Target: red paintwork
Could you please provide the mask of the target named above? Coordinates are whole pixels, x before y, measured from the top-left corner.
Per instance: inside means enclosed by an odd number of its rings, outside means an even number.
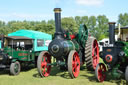
[[[42,56],[42,60],[43,60],[41,63],[41,67],[43,76],[46,77],[50,75],[51,65],[46,65],[51,63],[51,57],[48,53],[44,53],[46,54]]]
[[[75,39],[75,35],[70,35],[71,40],[74,39]]]
[[[72,63],[72,72],[75,78],[78,77],[80,69],[80,60],[79,56],[77,52],[75,52],[73,56]]]
[[[66,34],[64,34],[64,37],[66,37]]]
[[[105,60],[109,63],[110,62],[112,62],[112,55],[109,55],[109,54],[105,56]],[[109,61],[108,59],[109,57]]]
[[[106,72],[106,68],[104,64],[100,63],[102,64],[99,64],[98,73],[98,79],[101,83],[102,82],[104,81],[106,77],[105,72]]]
[[[97,40],[94,40],[93,45],[92,52],[93,64],[93,69],[95,70],[97,65],[99,62],[99,49],[98,45]]]

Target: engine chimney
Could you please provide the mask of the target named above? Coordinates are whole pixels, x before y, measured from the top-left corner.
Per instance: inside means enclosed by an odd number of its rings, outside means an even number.
[[[55,26],[56,30],[55,34],[55,38],[62,38],[63,37],[63,33],[61,27],[61,8],[54,8],[55,16]]]
[[[115,25],[117,23],[113,22],[109,22],[108,25],[109,23],[109,42],[110,44],[114,44],[115,42],[115,31],[114,33]]]

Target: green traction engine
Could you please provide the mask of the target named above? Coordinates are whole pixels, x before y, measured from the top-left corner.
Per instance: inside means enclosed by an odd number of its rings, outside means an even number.
[[[117,41],[115,41],[115,22],[110,22],[109,25],[109,44],[104,46],[103,47],[103,51],[101,53],[100,57],[103,59],[104,63],[99,63],[96,68],[95,73],[96,77],[99,82],[103,82],[107,77],[111,77],[111,78],[113,77],[115,79],[123,77],[125,77],[125,78],[128,82],[128,44],[127,40],[125,41],[120,38],[119,37]]]
[[[59,66],[60,70],[68,70],[69,74],[70,74],[71,78],[75,78],[78,77],[80,69],[80,66],[86,63],[86,66],[88,70],[94,70],[99,62],[99,50],[97,40],[95,38],[91,37],[88,36],[88,31],[86,25],[80,25],[79,32],[74,34],[71,34],[67,31],[63,31],[65,30],[61,29],[61,10],[60,8],[56,8],[54,9],[55,15],[55,21],[56,31],[54,35],[54,39],[52,41],[49,45],[48,47],[48,51],[42,51],[39,56],[38,59],[37,65],[38,69],[38,71],[41,77],[46,77],[50,75],[51,67],[51,65]],[[56,62],[51,63],[51,56],[53,56],[56,60]]]

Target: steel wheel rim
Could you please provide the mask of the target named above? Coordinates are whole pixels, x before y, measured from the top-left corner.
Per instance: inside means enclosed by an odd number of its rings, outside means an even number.
[[[106,68],[104,64],[99,64],[98,71],[97,69],[98,74],[97,77],[98,75],[98,79],[101,83],[102,82],[104,81],[106,77],[105,72],[106,72]]]
[[[14,70],[16,74],[18,72],[18,68],[19,68],[18,64],[16,63],[14,67]]]
[[[49,54],[45,53],[42,57],[41,66],[42,74],[45,78],[46,77],[50,75],[51,65],[48,64],[51,64],[51,59]]]
[[[93,61],[92,59],[93,63],[93,68],[96,69],[96,67],[99,62],[99,49],[98,44],[96,40],[94,40],[93,44],[92,53],[92,57]]]
[[[72,71],[75,78],[79,75],[80,67],[80,60],[77,52],[75,52],[72,59]]]

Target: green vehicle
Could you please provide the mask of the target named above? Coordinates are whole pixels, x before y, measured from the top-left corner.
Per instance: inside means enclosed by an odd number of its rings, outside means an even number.
[[[46,50],[48,50],[48,46],[51,40],[52,40],[52,36],[48,34],[40,32],[29,30],[21,30],[8,34],[8,36],[7,37],[1,38],[2,44],[1,42],[0,57],[0,69],[2,69],[9,68],[10,70],[10,74],[13,75],[18,75],[20,72],[21,68],[21,64],[26,64],[26,63],[30,64],[31,63],[35,63],[36,65],[36,61],[40,52]]]

